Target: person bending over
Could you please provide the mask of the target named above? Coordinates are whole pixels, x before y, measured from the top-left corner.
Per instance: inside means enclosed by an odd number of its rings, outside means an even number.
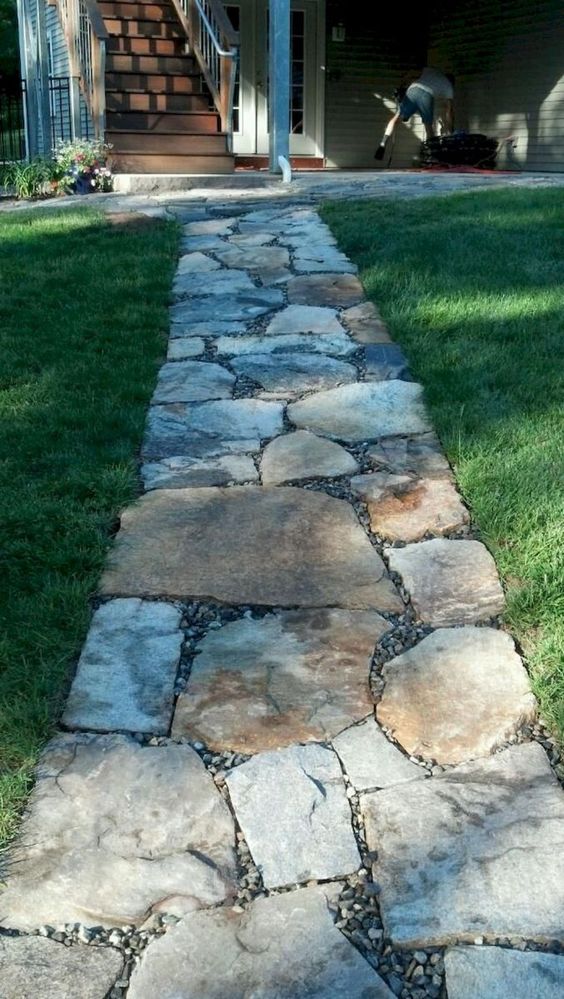
[[[434,136],[434,126],[436,106],[439,101],[444,104],[444,119],[447,132],[453,132],[454,116],[454,96],[453,77],[431,67],[425,67],[416,80],[412,82],[403,93],[397,113],[392,117],[387,126],[382,140],[376,151],[375,157],[378,161],[383,159],[387,142],[391,137],[399,121],[408,122],[414,114],[419,114],[423,122],[427,141]]]

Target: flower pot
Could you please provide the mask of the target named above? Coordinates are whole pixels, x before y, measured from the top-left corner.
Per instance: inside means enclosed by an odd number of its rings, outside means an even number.
[[[76,179],[76,194],[83,195],[90,194],[94,189],[91,181],[92,179],[90,174],[83,175],[79,175]]]

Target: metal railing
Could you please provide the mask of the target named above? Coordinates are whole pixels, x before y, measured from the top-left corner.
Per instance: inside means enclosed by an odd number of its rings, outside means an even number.
[[[107,32],[96,0],[57,0],[57,6],[66,40],[72,77],[77,78],[89,112],[93,122],[96,137],[103,138],[105,127],[105,65]],[[81,111],[75,106],[72,113],[79,116]]]
[[[25,121],[25,103],[26,97],[25,80],[16,84],[10,85],[9,89],[3,87],[0,91],[0,164],[21,161],[27,159],[27,151]]]

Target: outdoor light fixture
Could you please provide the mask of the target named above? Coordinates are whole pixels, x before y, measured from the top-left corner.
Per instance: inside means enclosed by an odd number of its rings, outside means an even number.
[[[346,37],[346,32],[345,25],[341,22],[340,22],[332,27],[332,41],[341,43],[345,41]]]

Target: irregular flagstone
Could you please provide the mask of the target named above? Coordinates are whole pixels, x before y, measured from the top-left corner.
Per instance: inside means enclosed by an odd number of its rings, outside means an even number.
[[[390,742],[372,717],[366,719],[360,724],[347,729],[333,739],[333,745],[353,786],[358,791],[388,787],[423,777],[425,773],[423,769],[410,761]]]
[[[258,754],[246,763],[230,771],[226,779],[233,807],[254,861],[267,889],[306,882],[312,879],[329,879],[352,873],[360,866],[360,857],[352,828],[351,813],[338,760],[332,751],[317,745],[307,745]]]
[[[239,220],[235,217],[219,218],[191,222],[183,226],[183,233],[188,236],[211,235],[224,235],[230,233]]]
[[[199,273],[218,270],[220,266],[218,262],[200,251],[186,254],[180,257],[176,273],[176,275],[194,272]]]
[[[501,746],[525,724],[534,721],[536,706],[527,675],[509,635],[495,629],[466,627],[439,630],[425,638],[418,645],[384,665],[385,688],[377,710],[378,719],[409,754],[424,757],[442,764],[454,764],[491,753]]]
[[[351,491],[369,504],[377,504],[382,500],[408,489],[414,482],[413,476],[404,474],[398,475],[386,472],[377,472],[356,476],[351,481]]]
[[[362,301],[364,297],[364,290],[358,278],[351,274],[337,274],[329,273],[320,275],[306,275],[293,278],[288,284],[288,299],[291,304],[298,304],[314,306],[324,306],[336,308],[346,308]]]
[[[250,354],[259,354],[272,353],[278,355],[288,352],[302,351],[338,356],[348,356],[356,350],[355,345],[344,332],[340,334],[306,335],[293,334],[272,336],[223,336],[219,338],[216,344],[218,356],[240,356]]]
[[[256,275],[265,286],[278,285],[284,284],[292,277],[292,273],[288,268],[282,267],[277,268],[272,267],[265,269],[257,270]]]
[[[320,273],[325,272],[356,274],[358,268],[349,260],[347,256],[336,248],[323,242],[317,244],[308,242],[297,247],[294,254],[294,267],[297,273]]]
[[[289,419],[297,426],[346,441],[364,441],[391,434],[414,433],[428,430],[429,424],[422,399],[422,388],[418,384],[398,381],[375,383],[356,383],[321,392],[293,404],[288,409]]]
[[[412,542],[420,540],[427,534],[443,535],[460,528],[469,522],[469,514],[451,481],[445,478],[410,480],[407,484],[402,482],[391,488],[388,495],[377,501],[368,501],[368,507],[371,529],[386,540]],[[396,480],[406,478],[403,476],[393,476]]]
[[[335,334],[344,333],[344,328],[337,318],[337,313],[335,309],[315,306],[290,305],[278,312],[269,323],[266,333],[270,335],[300,333]]]
[[[120,952],[111,947],[79,946],[67,947],[43,937],[10,937],[0,936],[0,987],[2,999],[105,999],[122,973],[124,961]]]
[[[159,462],[149,463],[142,466],[141,471],[145,489],[193,487],[226,486],[232,483],[247,483],[258,482],[258,473],[252,458],[246,455],[238,455],[234,454],[205,459],[194,459],[178,456],[167,458]]]
[[[451,468],[441,450],[440,442],[433,432],[409,437],[392,437],[385,439],[368,449],[367,454],[377,466],[385,469],[389,472],[400,475],[408,475],[429,478],[452,476]]]
[[[249,246],[234,246],[226,245],[224,249],[216,252],[216,258],[229,268],[241,268],[255,272],[269,269],[287,267],[289,263],[289,253],[284,247],[262,246],[257,247]]]
[[[313,740],[326,741],[374,708],[368,682],[371,659],[377,642],[390,628],[390,624],[374,612],[330,610],[283,612],[260,619],[241,619],[209,633],[202,641],[192,667],[186,693],[179,698],[173,724],[173,733],[176,738],[187,735],[218,751],[227,748],[241,752],[250,753]]]
[[[187,360],[164,364],[159,371],[157,384],[152,401],[156,404],[204,401],[231,397],[236,378],[221,365],[207,362],[195,362]]]
[[[170,339],[167,352],[167,359],[170,361],[176,361],[188,359],[201,355],[205,349],[205,341],[199,337],[183,337],[178,339]]]
[[[495,616],[503,611],[504,599],[494,560],[484,545],[476,541],[450,540],[440,538],[386,551],[390,568],[401,576],[420,620],[435,627],[472,624]]]
[[[184,297],[193,295],[198,296],[218,296],[237,295],[241,293],[248,294],[254,291],[255,285],[247,273],[241,270],[220,270],[205,275],[205,279],[198,273],[178,271],[173,284],[173,291],[177,296]]]
[[[171,322],[185,326],[192,327],[211,320],[213,316],[221,316],[222,323],[255,319],[283,305],[283,294],[279,289],[267,288],[253,288],[240,291],[236,294],[215,294],[211,297],[195,295],[189,299],[176,302],[170,309]]]
[[[331,910],[336,911],[339,883],[256,899],[245,911],[221,910],[188,916],[147,949],[133,973],[128,994],[130,999],[242,999],[261,996],[271,999],[393,999],[393,994],[350,942],[335,927]]]
[[[95,611],[62,719],[64,726],[95,731],[112,731],[121,730],[167,735],[173,709],[173,695],[183,636],[180,626],[182,611],[175,606],[160,602],[148,602],[136,599],[121,599],[104,604]]]
[[[0,925],[28,931],[46,924],[57,927],[69,923],[110,926],[142,924],[152,911],[181,915],[200,907],[216,905],[234,896],[236,874],[233,818],[196,752],[186,745],[143,747],[129,736],[66,735],[53,739],[42,756],[29,810],[23,821],[20,837],[9,853],[7,885],[2,895]]]
[[[411,380],[407,360],[399,347],[394,344],[380,343],[366,345],[365,350],[366,380],[387,380],[396,379]]]
[[[358,343],[367,344],[390,344],[391,340],[388,329],[383,322],[377,309],[372,302],[361,302],[363,303],[352,307],[343,312],[341,317],[346,326],[350,330],[351,334]]]
[[[380,903],[386,934],[400,947],[438,946],[455,940],[473,941],[476,936],[523,938],[544,941],[564,938],[564,796],[540,745],[533,743],[520,745],[492,757],[465,764],[438,777],[361,796],[368,848],[379,852],[373,872],[381,887]]]
[[[330,477],[352,474],[358,470],[358,464],[351,454],[334,442],[316,436],[308,431],[297,431],[275,438],[264,450],[260,465],[262,483],[266,485],[274,485],[293,480],[313,478]]]
[[[445,956],[446,981],[449,999],[528,999],[561,999],[564,994],[564,956],[539,952],[524,952],[496,947],[466,946],[449,949]]]
[[[171,326],[170,335],[172,341],[176,338],[180,338],[184,339],[190,337],[207,338],[211,337],[236,335],[244,332],[246,327],[243,323],[235,322],[226,322],[219,320],[209,320],[192,323],[173,322]]]
[[[384,564],[370,543],[349,504],[324,494],[291,487],[243,487],[226,489],[158,490],[147,494],[124,512],[117,541],[101,584],[105,594],[193,596],[235,604],[255,604],[285,607],[336,607],[402,612],[403,603],[385,572]]]
[[[241,247],[255,247],[270,243],[274,240],[275,234],[262,231],[232,235],[228,237],[228,242],[223,244],[223,248],[232,244]]]
[[[142,452],[145,459],[182,456],[201,458],[234,452],[241,453],[259,450],[261,441],[275,436],[283,430],[283,406],[277,402],[252,399],[208,401],[197,405],[183,405],[153,406],[149,411],[146,434]]]
[[[186,254],[194,252],[212,252],[216,250],[220,250],[225,247],[226,243],[221,237],[213,234],[205,234],[196,236],[193,235],[185,236],[181,239],[181,250]]]
[[[265,354],[245,355],[232,361],[232,366],[238,375],[242,375],[260,384],[268,396],[281,396],[285,398],[294,398],[306,392],[316,391],[356,380],[358,376],[357,370],[354,366],[327,356],[300,352],[279,355]]]

